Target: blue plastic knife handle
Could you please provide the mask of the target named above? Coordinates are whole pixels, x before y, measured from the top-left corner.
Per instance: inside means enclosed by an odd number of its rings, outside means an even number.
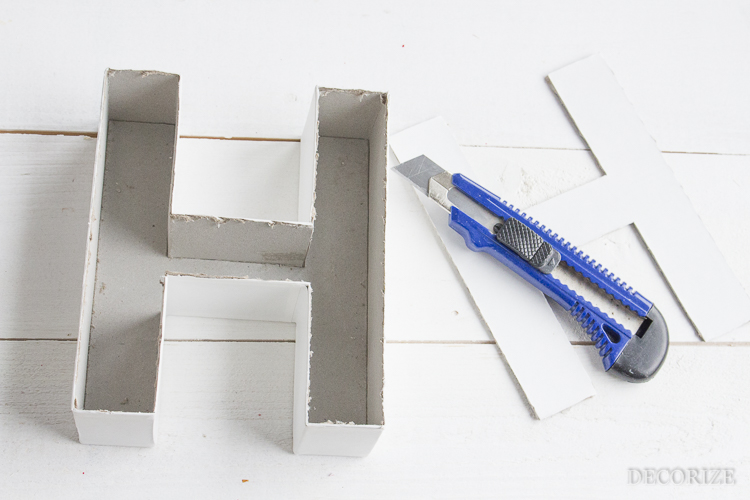
[[[585,329],[599,351],[605,370],[609,370],[615,363],[634,334],[615,321],[551,275],[540,272],[499,241],[493,233],[453,205],[450,215],[450,227],[462,235],[469,249],[488,253],[511,269],[571,313]],[[453,185],[466,195],[502,219],[515,219],[527,226],[560,253],[561,260],[643,318],[652,310],[653,304],[602,267],[558,236],[495,195],[461,174],[452,174]]]

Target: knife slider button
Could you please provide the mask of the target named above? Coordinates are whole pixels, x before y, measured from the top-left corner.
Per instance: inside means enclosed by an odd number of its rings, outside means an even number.
[[[530,228],[518,220],[513,218],[509,218],[504,222],[495,225],[493,229],[499,242],[506,246],[536,269],[545,274],[550,274],[560,261],[560,254],[550,244],[546,242],[536,233]]]

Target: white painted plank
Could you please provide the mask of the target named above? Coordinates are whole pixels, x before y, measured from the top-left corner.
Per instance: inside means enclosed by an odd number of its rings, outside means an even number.
[[[750,188],[750,156],[664,154],[665,159],[734,273],[739,279],[746,291],[750,291],[750,262],[746,257],[744,242],[750,241],[750,228],[746,223],[746,214],[750,212],[750,198],[744,195]],[[586,151],[473,147],[463,149],[464,154],[490,190],[511,201],[523,210],[597,179],[603,175],[591,153]],[[700,339],[637,233],[632,227],[624,227],[581,247],[588,252],[658,305],[668,322],[672,341],[694,341]],[[737,330],[722,337],[721,341],[750,340],[750,325],[746,324]],[[583,332],[572,324],[567,330],[573,340],[584,340]],[[558,313],[558,319],[568,322],[568,314],[553,308]]]
[[[603,174],[590,151],[517,149],[509,148],[464,148],[464,153],[484,179],[489,189],[525,211],[531,206],[551,199],[600,178]],[[671,341],[695,341],[699,339],[695,329],[667,284],[642,240],[633,226],[627,225],[580,247],[655,303],[668,321]],[[554,302],[549,301],[552,309],[571,340],[586,341],[591,340],[570,315]],[[706,160],[704,167],[707,171],[728,158],[745,158],[713,155],[667,155],[672,157],[697,156]],[[567,218],[572,226],[586,218],[588,214],[569,213]],[[741,179],[740,172],[726,171],[730,177]],[[547,219],[540,219],[542,223],[548,224]]]
[[[467,247],[462,237],[447,225],[449,216],[441,206],[425,196],[419,196],[443,245],[460,275],[483,319],[507,360],[526,397],[538,418],[543,419],[567,408],[595,394],[589,378],[578,361],[564,333],[547,304],[544,295],[486,253],[474,252]],[[473,178],[473,172],[463,156],[448,127],[442,118],[436,118],[395,135],[391,140],[392,149],[402,162],[424,154],[450,173],[462,173]],[[474,177],[480,184],[482,179]]]
[[[668,154],[665,158],[690,200],[733,272],[743,284],[746,291],[750,292],[750,261],[747,254],[747,242],[750,242],[750,226],[747,222],[750,209],[750,156],[697,155],[679,154]]]
[[[289,7],[275,3],[216,2],[209,9],[198,3],[141,1],[124,5],[107,3],[92,9],[88,2],[5,5],[0,16],[0,46],[11,48],[0,54],[0,92],[6,97],[0,104],[0,129],[96,130],[102,74],[105,68],[151,68],[181,74],[181,129],[183,134],[299,138],[303,127],[310,91],[317,83],[349,88],[376,88],[391,91],[391,130],[398,131],[440,114],[447,119],[461,144],[579,148],[583,146],[543,80],[547,73],[595,52],[603,53],[616,73],[647,127],[663,150],[750,153],[750,96],[744,83],[749,67],[746,50],[750,42],[742,0],[712,2],[670,0],[656,3],[610,2],[593,5],[585,1],[491,2],[472,0],[448,7],[428,2],[385,1],[376,8],[338,0]]]
[[[0,336],[7,338],[72,338],[76,336],[86,228],[94,141],[83,137],[0,135],[0,177],[1,229],[8,237],[0,240],[0,265],[5,281],[0,291],[4,298],[0,303]],[[390,340],[445,341],[486,341],[492,339],[441,245],[412,189],[396,176],[389,176],[388,207],[388,293],[386,297],[389,319],[395,324],[388,333]],[[746,289],[750,291],[750,262],[745,256],[746,242],[750,241],[750,230],[744,216],[750,212],[750,199],[743,194],[750,188],[750,156],[666,154],[665,158],[732,269]],[[466,147],[461,150],[490,189],[524,208],[575,188],[602,175],[589,151],[475,147]],[[629,229],[593,242],[585,248],[653,300],[668,316],[673,341],[697,340],[697,334],[641,244]],[[749,340],[750,328],[746,325],[721,340]],[[23,260],[31,249],[38,249],[40,258],[33,267]],[[232,338],[246,335],[226,324],[220,331]],[[565,328],[572,340],[583,340],[579,328]],[[21,270],[35,277],[22,280]],[[188,337],[200,339],[200,329]]]
[[[292,455],[291,451],[293,343],[166,343],[164,357],[161,428],[158,445],[151,449],[84,446],[78,445],[68,405],[69,375],[75,351],[74,342],[4,342],[0,343],[0,441],[0,478],[7,498],[78,498],[131,498],[137,496],[165,498],[206,497],[339,498],[497,498],[499,492],[508,497],[599,499],[605,490],[609,498],[657,497],[704,498],[745,498],[750,493],[748,445],[750,386],[743,368],[748,347],[709,346],[674,346],[661,375],[646,385],[631,385],[601,372],[592,371],[599,396],[542,422],[532,419],[494,345],[388,345],[386,402],[389,426],[373,453],[365,459]],[[630,467],[733,467],[737,485],[627,485],[627,474]],[[598,364],[598,357],[586,346],[575,348],[584,364]]]
[[[387,204],[388,222],[386,226],[386,312],[388,340],[409,341],[488,341],[493,338],[476,311],[476,307],[433,227],[424,208],[415,195],[412,187],[397,175],[389,175]],[[391,153],[390,165],[395,165],[399,163]]]
[[[169,357],[169,416],[158,447],[148,450],[79,446],[69,408],[69,383],[75,348],[72,342],[0,342],[0,481],[8,498],[161,497],[375,498],[464,497],[600,498],[604,490],[611,497],[748,498],[747,415],[746,346],[673,346],[662,374],[645,386],[629,387],[601,372],[590,346],[575,349],[589,364],[600,396],[543,422],[532,421],[493,346],[388,346],[386,399],[389,428],[372,456],[362,460],[291,456],[291,353],[248,354],[257,343],[229,343],[232,347],[205,357],[197,352]],[[523,4],[466,2],[445,8],[431,3],[389,2],[376,9],[339,2],[295,6],[294,10],[277,5],[212,4],[106,5],[44,3],[5,5],[0,16],[0,64],[0,127],[95,131],[104,67],[172,69],[183,75],[182,124],[196,135],[300,137],[311,86],[320,83],[390,90],[392,132],[439,114],[447,117],[462,144],[572,148],[583,147],[542,78],[551,71],[596,51],[605,56],[661,150],[750,153],[750,94],[746,90],[749,7],[739,2],[586,3],[548,1]],[[33,234],[31,248],[12,238],[0,238],[0,295],[3,299],[0,330],[12,337],[75,336],[80,292],[80,275],[89,186],[75,196],[82,209]],[[388,338],[478,340],[489,338],[440,249],[431,255],[408,241],[408,231],[391,232],[402,212],[393,212],[396,189],[390,187],[388,235],[402,234],[405,245],[388,244],[425,257],[407,269],[407,257],[389,249],[389,301],[400,280],[413,280],[427,301],[388,309]],[[698,155],[668,155],[667,160],[742,284],[747,288],[747,159]],[[740,483],[734,487],[696,486],[627,486],[627,467],[735,466]],[[37,288],[38,281],[7,280],[21,269],[44,275],[44,266],[69,276],[52,279],[57,292]],[[4,213],[26,184],[7,189],[3,168],[0,201]],[[38,246],[56,249],[33,261],[15,258]],[[245,391],[248,375],[278,393]],[[22,179],[46,189],[56,182],[53,174]],[[267,408],[254,418],[256,406],[236,402],[236,394]],[[408,216],[425,218],[417,201],[412,198]],[[528,161],[521,176],[550,164]],[[0,215],[4,235],[15,222]],[[27,206],[45,207],[45,198],[36,197]],[[200,407],[201,395],[216,404],[215,408]],[[412,240],[433,244],[415,229]],[[573,151],[553,151],[558,163]],[[56,211],[73,204],[49,202]],[[522,156],[539,150],[511,149]],[[48,197],[71,196],[49,189]],[[563,185],[572,170],[555,179]],[[90,183],[90,166],[81,177]]]
[[[750,298],[731,270],[663,158],[607,64],[598,54],[572,64],[549,75],[549,81],[607,175],[602,178],[529,209],[530,213],[571,242],[582,245],[633,221],[656,262],[701,337],[708,340],[730,332],[750,321]]]
[[[463,147],[462,152],[477,173],[482,176],[483,182],[497,194],[523,210],[593,181],[604,175],[590,151],[583,150],[481,147]]]
[[[78,137],[0,134],[0,278],[0,338],[77,338],[80,292],[82,283],[88,212],[95,143],[90,137]]]

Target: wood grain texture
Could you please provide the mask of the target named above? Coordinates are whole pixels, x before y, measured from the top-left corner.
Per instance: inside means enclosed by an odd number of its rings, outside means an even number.
[[[584,245],[632,222],[700,337],[705,340],[714,340],[750,322],[750,297],[732,271],[674,175],[613,73],[601,56],[596,54],[551,73],[546,78],[599,163],[607,175],[586,185],[530,208],[529,213],[565,235],[566,239]]]
[[[0,204],[0,228],[9,237],[0,239],[0,267],[6,280],[2,289],[0,338],[76,338],[94,142],[84,137],[0,134]],[[387,321],[396,323],[389,331],[390,340],[489,341],[491,337],[476,312],[472,302],[438,240],[423,209],[409,186],[392,175],[389,179],[387,242],[388,268]],[[717,244],[746,290],[750,290],[750,265],[745,250],[750,234],[745,215],[750,211],[750,201],[744,194],[750,187],[750,156],[668,154],[664,156]],[[589,151],[514,148],[466,147],[462,149],[485,185],[525,208],[597,178],[601,175]],[[663,311],[669,311],[672,339],[676,341],[698,341],[698,337],[634,230],[624,229],[594,242],[588,250],[657,303]],[[725,341],[750,341],[750,323],[718,340]],[[572,340],[586,340],[572,322],[567,329]],[[28,254],[35,257],[34,265],[25,260]],[[558,317],[567,323],[567,314],[561,311]]]
[[[4,444],[0,451],[0,481],[4,486],[4,498],[47,498],[53,490],[56,498],[124,498],[139,496],[166,498],[204,497],[221,498],[498,498],[600,498],[604,490],[610,498],[678,496],[682,498],[743,498],[749,493],[748,416],[744,409],[750,390],[746,374],[738,377],[736,366],[743,364],[749,347],[706,346],[702,347],[674,346],[663,373],[650,384],[634,386],[595,370],[592,378],[599,395],[545,421],[532,420],[497,349],[491,345],[426,345],[392,344],[387,345],[386,432],[372,454],[365,459],[301,456],[291,454],[293,343],[167,343],[165,347],[159,442],[152,450],[78,445],[69,405],[69,383],[75,347],[72,342],[0,341],[0,431]],[[734,467],[738,483],[732,486],[636,486],[626,484],[629,467]],[[586,365],[598,364],[598,357],[585,346],[575,348]]]
[[[0,54],[0,86],[7,97],[0,105],[0,129],[96,130],[104,68],[149,68],[181,74],[180,127],[185,135],[299,138],[308,108],[310,89],[319,84],[390,91],[392,108],[390,128],[393,133],[435,116],[445,116],[461,144],[536,147],[579,148],[583,146],[543,79],[552,71],[597,52],[604,56],[662,150],[750,154],[750,97],[743,79],[750,66],[746,52],[750,37],[742,1],[683,1],[591,3],[586,1],[488,2],[476,0],[441,6],[425,1],[403,2],[389,0],[374,7],[337,0],[287,7],[276,3],[209,2],[130,2],[124,5],[83,0],[71,5],[48,2],[38,7],[21,3],[5,6],[0,17],[0,45],[15,48]]]
[[[748,498],[748,345],[672,345],[665,371],[646,386],[625,385],[601,372],[593,348],[575,347],[592,376],[598,396],[543,422],[533,420],[494,345],[426,345],[421,342],[487,342],[490,338],[444,255],[414,194],[391,181],[389,188],[386,335],[392,341],[420,343],[386,345],[386,431],[372,455],[362,460],[291,455],[291,395],[293,344],[286,342],[168,342],[165,349],[163,417],[158,446],[147,450],[79,445],[69,405],[75,342],[0,341],[0,475],[4,498],[187,498],[602,498]],[[476,169],[486,172],[491,189],[529,205],[598,177],[599,173],[543,78],[549,72],[596,52],[602,53],[662,151],[725,153],[721,155],[667,154],[666,159],[745,289],[750,286],[750,261],[746,258],[750,139],[750,94],[746,90],[749,8],[740,1],[574,2],[465,2],[447,7],[425,2],[388,2],[366,7],[335,1],[295,6],[217,2],[103,5],[93,1],[5,5],[0,14],[0,80],[0,129],[96,131],[104,68],[150,68],[182,74],[181,125],[183,135],[299,138],[314,84],[389,90],[391,134],[439,114],[445,117],[462,145],[484,146],[463,149]],[[70,339],[75,336],[95,141],[78,137],[0,136],[0,337]],[[737,486],[627,486],[627,467],[735,467]],[[637,257],[620,273],[648,288],[662,279],[644,270]],[[685,323],[673,330],[673,339],[698,340]],[[746,330],[724,338],[747,341]],[[636,244],[626,235],[614,243]]]
[[[750,263],[746,257],[743,241],[750,241],[750,229],[746,223],[747,215],[750,211],[750,201],[743,193],[750,189],[750,156],[714,155],[665,154],[664,157],[732,270],[746,290],[750,292]],[[502,148],[463,148],[464,153],[480,175],[482,183],[523,209],[549,199],[599,178],[602,174],[590,152]],[[670,325],[671,339],[675,341],[691,341],[700,339],[659,270],[640,236],[633,226],[627,226],[604,236],[582,248],[658,305]],[[750,341],[750,324],[744,324],[735,331],[721,337],[717,341]],[[584,340],[578,328],[569,328],[575,339]]]
[[[0,338],[76,338],[77,334],[93,163],[95,140],[88,137],[79,137],[0,134],[0,267],[0,276],[3,282],[0,288]]]
[[[471,251],[467,235],[460,236],[447,222],[449,217],[443,207],[421,194],[417,196],[449,257],[493,338],[497,343],[535,415],[543,420],[596,394],[587,374],[576,358],[574,350],[542,293],[488,253]],[[475,180],[475,174],[443,118],[437,117],[391,137],[391,149],[401,161],[423,155],[450,172],[460,173]],[[545,366],[546,370],[539,370],[539,366]]]

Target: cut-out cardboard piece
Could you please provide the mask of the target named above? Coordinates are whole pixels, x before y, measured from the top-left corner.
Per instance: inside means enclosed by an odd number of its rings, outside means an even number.
[[[600,56],[594,55],[551,73],[548,80],[606,175],[599,179],[528,209],[533,216],[580,246],[633,222],[673,291],[703,340],[716,338],[750,321],[750,298],[728,265],[665,161],[653,138],[649,134],[612,72]]]
[[[171,259],[167,257],[167,228],[176,133],[177,76],[151,72],[108,71],[105,78],[100,129],[98,139],[72,409],[82,443],[148,446],[155,444],[161,350],[164,330],[159,326],[163,311],[164,274],[311,282],[316,291],[312,304],[315,318],[302,344],[311,343],[316,356],[307,355],[301,369],[309,383],[309,422],[348,422],[325,427],[328,434],[343,436],[335,447],[319,445],[312,439],[299,452],[329,454],[358,455],[374,446],[373,430],[382,431],[384,247],[387,103],[385,93],[323,89],[315,91],[312,115],[299,150],[308,157],[296,160],[312,165],[311,175],[304,182],[316,189],[298,200],[316,214],[316,233],[305,268],[215,260]],[[140,119],[134,111],[142,107],[154,108],[153,100],[173,103],[171,117],[150,117],[154,123]],[[200,317],[202,324],[253,321],[241,318]],[[204,337],[192,330],[185,338],[223,340],[215,334]],[[275,336],[287,341],[289,329],[277,329]],[[365,137],[346,135],[361,128],[367,131]],[[174,327],[183,316],[173,316],[169,323]],[[237,332],[229,331],[228,340],[236,339]],[[126,114],[113,112],[125,108]]]
[[[432,200],[420,195],[420,200],[423,204],[461,277],[538,418],[542,419],[559,412],[595,394],[591,381],[550,308],[543,294],[487,254],[470,251],[462,237],[448,226],[449,217],[445,210]],[[463,173],[472,178],[473,173],[443,118],[435,118],[399,133],[391,138],[391,146],[400,162],[424,154],[451,173]]]

